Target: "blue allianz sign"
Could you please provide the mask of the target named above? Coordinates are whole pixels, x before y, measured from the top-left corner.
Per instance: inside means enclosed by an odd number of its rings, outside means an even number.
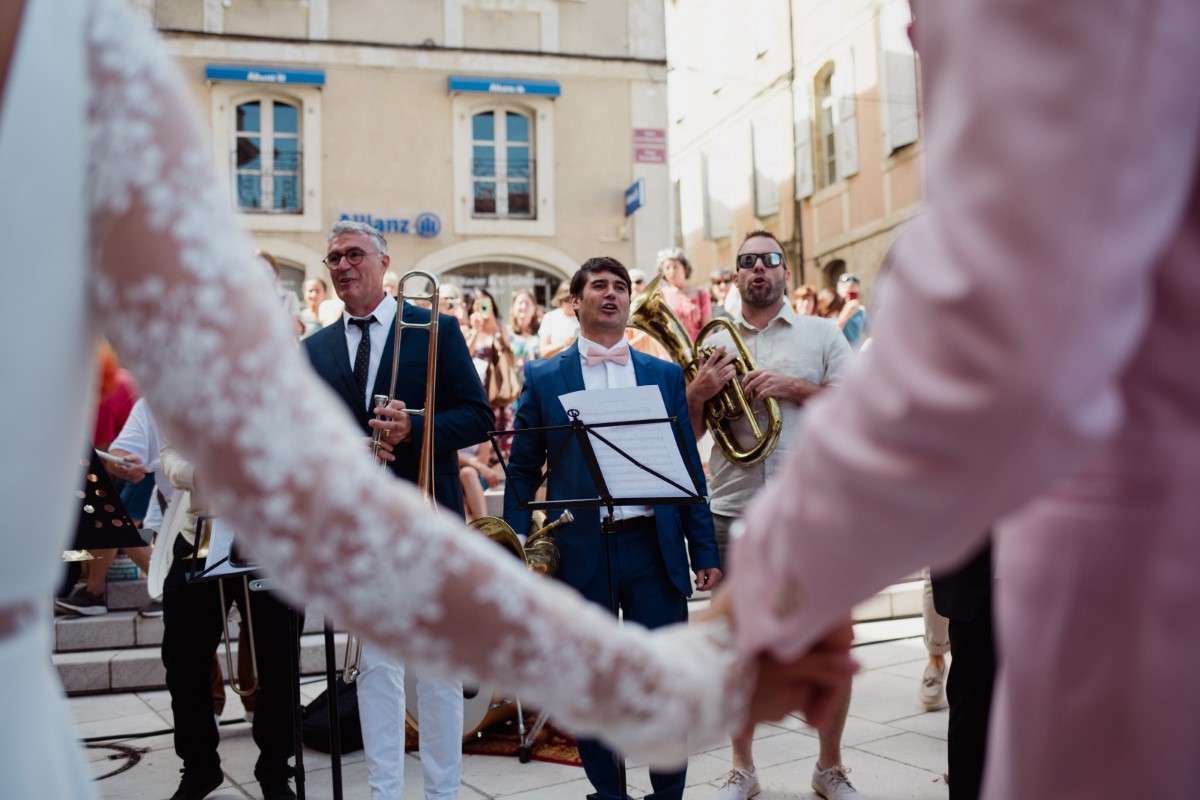
[[[525,95],[558,97],[561,93],[559,82],[546,80],[524,80],[483,77],[451,76],[449,80],[449,92],[469,92],[523,96]]]
[[[625,190],[624,198],[625,206],[625,216],[629,216],[645,204],[645,190],[644,179],[639,178],[635,183]]]
[[[416,235],[422,238],[430,239],[438,236],[442,228],[441,220],[436,214],[426,211],[418,214],[413,217],[378,217],[368,213],[349,212],[340,214],[340,219],[364,223],[373,227],[385,234],[393,233],[404,235]]]
[[[206,66],[206,79],[212,81],[248,82],[284,85],[322,85],[326,82],[324,70],[312,69],[290,69],[261,66],[244,66],[212,64]]]

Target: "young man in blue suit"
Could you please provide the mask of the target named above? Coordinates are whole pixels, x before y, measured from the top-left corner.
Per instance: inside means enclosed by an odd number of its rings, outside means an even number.
[[[721,574],[711,515],[706,505],[616,507],[616,532],[605,541],[598,509],[575,509],[575,521],[558,529],[556,537],[561,557],[558,577],[594,602],[609,608],[610,598],[604,548],[611,555],[613,589],[625,620],[652,628],[685,621],[692,584],[689,572],[689,553],[696,576],[696,588],[709,591],[719,582]],[[527,363],[523,393],[514,425],[516,430],[569,423],[558,397],[573,391],[653,385],[659,386],[668,414],[680,418],[689,469],[703,483],[703,474],[690,421],[682,372],[678,365],[630,350],[624,338],[630,303],[630,280],[627,270],[613,258],[601,257],[587,260],[570,281],[570,301],[581,326],[577,341],[557,356]],[[518,510],[518,504],[531,498],[542,474],[542,465],[550,458],[547,496],[550,500],[595,497],[597,492],[576,444],[561,448],[571,434],[562,432],[553,434],[517,434],[513,439],[505,498],[505,519],[518,531],[527,531],[531,512]],[[622,800],[616,755],[594,740],[578,741],[581,759],[596,793],[589,800]],[[649,773],[654,790],[647,800],[681,800],[687,769],[669,773]]]
[[[380,429],[382,456],[396,476],[416,482],[419,452],[424,438],[424,417],[410,417],[402,408],[424,406],[429,336],[427,329],[405,329],[402,339],[395,399],[389,408],[372,409],[372,395],[389,393],[396,313],[402,313],[404,321],[428,323],[431,311],[408,304],[399,311],[396,299],[384,291],[383,278],[389,264],[386,239],[375,229],[362,223],[341,220],[329,230],[326,263],[345,311],[339,320],[303,341],[312,365],[345,402],[367,435]],[[456,451],[484,440],[493,420],[487,398],[455,319],[441,314],[436,351],[438,360],[434,430],[434,497],[462,518],[464,510]],[[403,665],[366,643],[358,679],[359,705],[372,800],[399,800],[403,787],[405,699]],[[454,800],[460,783],[463,700],[461,683],[423,674],[417,684],[422,759],[426,800]]]

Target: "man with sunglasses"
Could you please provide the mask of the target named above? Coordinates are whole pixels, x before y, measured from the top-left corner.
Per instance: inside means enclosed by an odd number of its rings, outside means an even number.
[[[777,468],[785,459],[800,423],[803,405],[809,398],[835,384],[852,357],[852,351],[836,325],[828,319],[797,315],[788,301],[789,272],[782,245],[772,233],[759,230],[747,235],[738,251],[736,284],[741,300],[726,312],[755,358],[755,368],[740,379],[747,396],[754,401],[761,428],[767,426],[762,401],[771,397],[780,403],[784,424],[777,447],[762,462],[746,467],[730,462],[718,447],[710,455],[710,500],[721,563],[725,567],[730,528],[756,493],[773,477]],[[829,721],[819,729],[820,751],[811,782],[815,791],[829,800],[848,800],[861,797],[848,780],[839,749],[851,699],[848,691]],[[689,415],[697,437],[704,433],[704,406],[728,381],[737,379],[734,364],[736,349],[726,331],[717,331],[705,341],[717,347],[687,389]],[[732,768],[714,800],[744,800],[759,793],[760,785],[753,761],[752,735],[737,735],[732,742]],[[735,424],[734,435],[744,448],[754,441],[745,420]]]
[[[390,407],[371,408],[373,395],[389,393],[396,313],[402,313],[404,322],[429,323],[430,311],[407,302],[401,310],[396,299],[384,290],[384,276],[390,263],[386,241],[379,231],[362,223],[345,220],[333,224],[328,236],[326,263],[337,295],[345,304],[344,313],[334,323],[303,341],[313,367],[340,396],[357,419],[365,435],[381,430],[381,456],[395,476],[416,482],[425,418],[409,416],[403,408],[424,406],[429,331],[407,328],[402,338],[395,398]],[[441,314],[437,336],[437,370],[433,491],[437,502],[463,519],[464,507],[457,457],[458,450],[484,441],[492,425],[491,409],[455,318]],[[403,790],[405,698],[403,663],[365,642],[356,686],[372,800],[399,800]],[[454,800],[460,787],[463,698],[461,682],[423,673],[415,686],[420,719],[420,748],[426,800]]]

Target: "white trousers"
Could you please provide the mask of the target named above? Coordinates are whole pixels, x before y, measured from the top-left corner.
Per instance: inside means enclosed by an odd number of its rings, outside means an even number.
[[[400,800],[403,792],[405,753],[405,706],[404,664],[364,642],[357,685],[359,711],[365,751],[368,779],[372,800]],[[420,723],[420,755],[424,776],[425,800],[456,800],[461,779],[463,712],[462,682],[423,675],[417,679],[417,700]]]
[[[937,613],[934,601],[932,585],[929,570],[924,570],[923,575],[923,618],[925,630],[924,640],[929,656],[944,655],[950,652],[949,627],[949,620]]]

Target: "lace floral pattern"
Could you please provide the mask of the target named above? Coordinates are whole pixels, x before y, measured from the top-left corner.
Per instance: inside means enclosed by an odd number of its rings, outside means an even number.
[[[617,628],[610,617],[560,585],[531,576],[506,554],[456,520],[424,510],[414,489],[373,469],[345,409],[302,362],[273,295],[210,164],[210,152],[171,60],[155,36],[120,0],[93,0],[89,29],[92,240],[97,265],[90,290],[106,333],[135,375],[166,434],[186,452],[213,507],[244,533],[246,546],[292,597],[323,602],[331,616],[416,664],[456,672],[468,680],[502,687],[552,711],[561,722],[661,764],[680,760],[700,742],[715,742],[744,719],[754,668],[735,659],[730,632],[724,624],[699,624],[650,633],[635,627]]]

